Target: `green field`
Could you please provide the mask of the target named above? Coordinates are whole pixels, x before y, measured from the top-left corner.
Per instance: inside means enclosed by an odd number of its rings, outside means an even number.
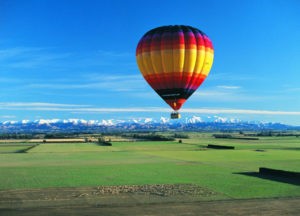
[[[190,139],[183,139],[183,143],[173,142],[153,142],[149,141],[139,142],[113,142],[111,146],[100,146],[93,143],[41,144],[24,153],[7,153],[7,145],[0,148],[0,189],[18,189],[60,187],[94,186],[105,185],[132,185],[155,184],[175,184],[179,183],[194,184],[215,191],[223,198],[251,198],[300,196],[300,189],[299,185],[255,177],[247,174],[258,172],[259,167],[265,167],[300,172],[300,138],[294,137],[264,137],[257,140],[215,139],[210,134],[192,133]],[[209,144],[213,144],[234,146],[236,150],[218,150],[204,148]]]
[[[3,153],[20,153],[24,152],[33,146],[34,145],[26,144],[0,144],[0,154]]]

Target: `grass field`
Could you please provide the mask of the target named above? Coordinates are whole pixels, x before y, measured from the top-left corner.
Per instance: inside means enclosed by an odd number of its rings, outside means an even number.
[[[18,153],[23,152],[32,147],[34,145],[24,144],[0,144],[0,154],[3,153]]]
[[[26,153],[7,153],[7,145],[0,147],[0,173],[0,190],[59,187],[97,186],[102,185],[133,185],[156,184],[195,184],[218,193],[220,198],[251,198],[300,196],[300,189],[299,185],[255,177],[247,174],[258,172],[259,167],[266,167],[291,171],[300,172],[300,138],[292,137],[265,137],[258,140],[216,139],[209,134],[193,133],[190,139],[183,139],[183,143],[173,142],[113,142],[113,146],[102,146],[92,143],[61,143],[41,144],[31,149]],[[204,148],[209,144],[226,145],[234,146],[236,150],[217,150]]]

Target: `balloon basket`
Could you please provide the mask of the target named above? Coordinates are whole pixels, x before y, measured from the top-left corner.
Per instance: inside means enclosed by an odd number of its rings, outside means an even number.
[[[177,119],[181,118],[181,117],[180,113],[176,112],[172,112],[171,115],[171,119]]]

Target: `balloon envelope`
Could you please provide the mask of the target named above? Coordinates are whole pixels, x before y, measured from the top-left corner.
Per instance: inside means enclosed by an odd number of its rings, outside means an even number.
[[[153,29],[147,32],[140,40],[136,49],[136,58],[138,66],[143,76],[150,86],[155,90],[158,95],[176,111],[180,109],[183,104],[195,91],[202,83],[209,73],[213,62],[214,51],[211,40],[207,36],[205,33],[191,26],[177,25],[171,26],[164,26]]]

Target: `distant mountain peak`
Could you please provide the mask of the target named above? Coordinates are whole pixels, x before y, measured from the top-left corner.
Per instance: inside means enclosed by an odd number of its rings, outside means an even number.
[[[170,129],[175,130],[269,130],[279,130],[300,129],[300,127],[289,126],[279,123],[257,122],[247,122],[237,119],[218,116],[199,116],[193,115],[193,116],[182,118],[183,119],[172,120],[166,117],[154,118],[147,117],[143,118],[121,119],[113,119],[89,120],[73,118],[67,119],[39,119],[31,121],[30,120],[12,121],[6,121],[0,122],[0,132],[30,132],[34,131],[39,132],[64,131],[66,132],[79,131],[85,131],[120,130],[166,130]]]

